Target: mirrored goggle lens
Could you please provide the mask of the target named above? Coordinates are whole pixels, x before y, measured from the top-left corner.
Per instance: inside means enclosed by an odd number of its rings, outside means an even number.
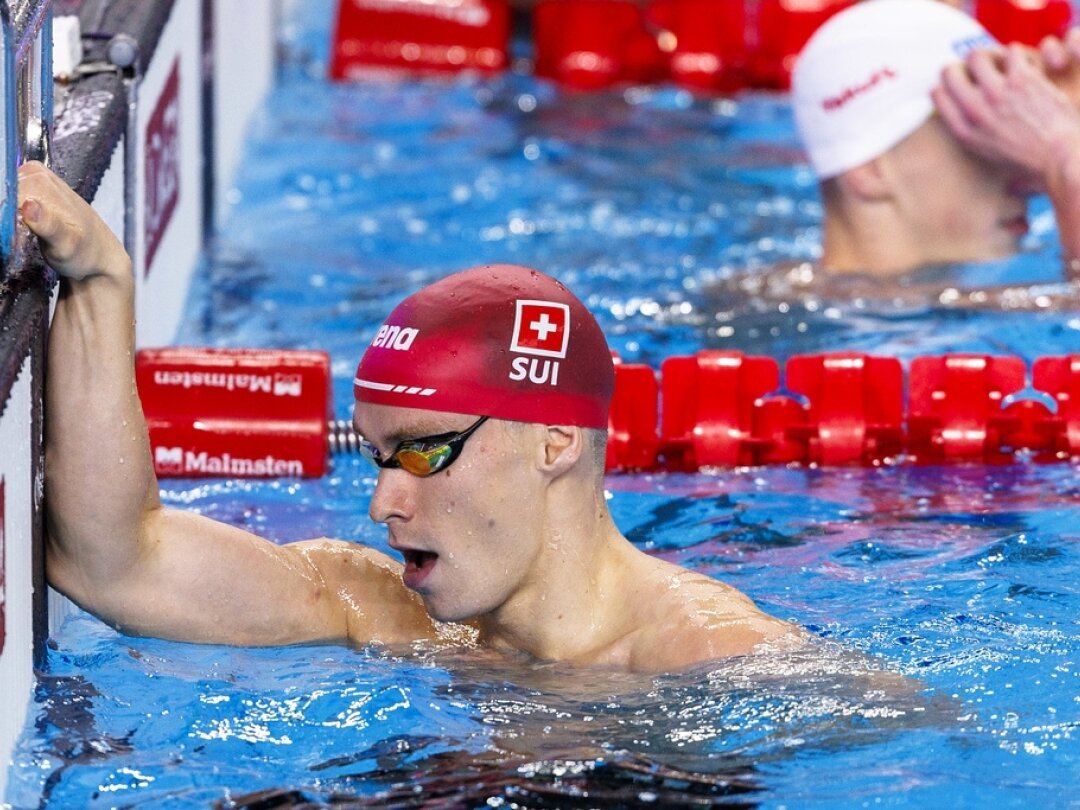
[[[414,475],[422,477],[428,476],[440,470],[448,461],[452,453],[452,449],[448,444],[428,451],[416,449],[403,449],[395,453],[393,457],[401,468]]]

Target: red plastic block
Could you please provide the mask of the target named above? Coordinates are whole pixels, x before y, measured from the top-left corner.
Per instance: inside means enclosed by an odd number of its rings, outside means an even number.
[[[662,80],[666,71],[665,59],[653,34],[648,30],[643,10],[635,3],[622,0],[542,0],[534,7],[532,20],[535,50],[535,74],[555,80],[566,87],[585,90],[601,89],[617,83],[646,83]]]
[[[900,453],[903,447],[903,372],[900,362],[894,358],[872,357],[857,353],[835,353],[824,355],[807,355],[791,357],[786,366],[785,379],[787,388],[808,398],[807,427],[801,432],[807,445],[806,456],[808,461],[826,465],[860,463],[873,464]]]
[[[980,355],[952,355],[941,357],[917,357],[912,360],[909,378],[909,452],[919,463],[938,463],[957,460],[1006,460],[1001,451],[1002,400],[1022,390],[1025,384],[1025,363],[1018,357],[1000,357]]]
[[[777,395],[764,398],[755,404],[751,443],[755,465],[784,464],[807,461],[805,434],[807,414],[805,406],[790,396]]]
[[[1004,409],[1002,415],[991,422],[999,428],[1000,439],[1003,449],[1035,451],[1037,460],[1043,458],[1046,453],[1054,454],[1059,428],[1064,424],[1049,409],[1046,404],[1035,399],[1021,397],[1010,403]]]
[[[1033,384],[1036,389],[1051,395],[1059,406],[1054,423],[1052,449],[1057,452],[1074,456],[1080,455],[1080,353],[1068,356],[1058,357],[1045,357],[1037,359],[1033,366]]]
[[[669,59],[669,75],[676,83],[692,89],[719,92],[730,92],[745,86],[748,53],[746,42],[748,21],[744,0],[652,0],[647,11],[648,20],[660,31],[659,42]]]
[[[703,351],[692,357],[671,357],[662,363],[661,445],[668,467],[679,470],[693,470],[703,466],[730,466],[757,464],[759,443],[753,438],[754,414],[759,400],[778,386],[779,370],[776,361],[767,357],[748,357],[739,352]]]
[[[332,79],[357,79],[378,70],[394,69],[424,72],[450,73],[466,70],[489,72],[501,70],[506,67],[510,24],[510,13],[507,0],[339,0],[330,71]]]
[[[233,350],[190,348],[142,349],[136,357],[136,379],[149,429],[155,469],[159,476],[201,477],[206,476],[239,477],[320,476],[325,472],[328,448],[329,382],[329,358],[324,352],[268,350]]]
[[[606,470],[647,470],[656,467],[659,440],[657,435],[659,386],[654,370],[646,365],[621,363],[616,357],[615,368],[615,387],[609,415],[608,438],[606,464]]]
[[[813,33],[829,18],[840,11],[855,4],[856,0],[760,0],[756,7],[757,19],[752,19],[747,29],[747,41],[750,54],[749,69],[754,86],[787,90],[796,58]]]
[[[1047,36],[1063,36],[1072,22],[1073,12],[1070,0],[975,0],[974,16],[995,38],[1004,43],[1015,42],[1034,46]]]

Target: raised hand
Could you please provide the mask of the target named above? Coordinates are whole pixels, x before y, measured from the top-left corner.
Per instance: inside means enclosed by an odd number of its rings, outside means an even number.
[[[966,146],[987,159],[1012,165],[1049,185],[1060,168],[1080,156],[1080,112],[1065,94],[1049,81],[1029,52],[1018,46],[1011,46],[1003,52],[975,51],[964,62],[950,66],[943,72],[941,85],[934,91],[934,99],[941,117],[957,139]]]
[[[1018,181],[1028,187],[1045,191],[1053,204],[1063,253],[1068,263],[1080,258],[1080,112],[1068,95],[1048,79],[1038,58],[1020,46],[1011,46],[1004,51],[975,51],[963,63],[952,65],[943,72],[941,85],[932,93],[941,117],[958,141],[984,158],[1007,165],[1016,171]]]
[[[59,177],[39,162],[28,162],[19,168],[18,185],[18,203],[21,220],[39,238],[43,255],[47,262],[63,276],[77,280],[99,275],[130,274],[130,262],[120,242],[94,210]]]
[[[1047,37],[1039,45],[1037,52],[1044,73],[1070,100],[1074,106],[1080,109],[1080,28],[1071,28],[1063,38]]]

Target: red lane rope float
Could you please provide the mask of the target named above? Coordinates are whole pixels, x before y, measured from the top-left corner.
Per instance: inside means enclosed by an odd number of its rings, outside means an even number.
[[[1019,357],[960,356],[916,357],[911,361],[909,387],[908,450],[915,460],[932,463],[960,460],[982,460],[999,461],[1007,452],[1003,449],[1004,403],[1006,398],[1022,391],[1025,386],[1025,365]]]
[[[606,468],[647,469],[655,465],[659,446],[656,428],[658,422],[659,386],[655,371],[649,366],[641,364],[625,364],[616,355],[615,360],[615,386],[609,414],[609,433],[606,460]]]
[[[1043,413],[1031,414],[1027,408],[1022,412],[1021,423],[1024,428],[1031,423],[1032,427],[1019,433],[1026,436],[1032,429],[1038,437],[1048,432],[1049,438],[1046,443],[1050,452],[1059,455],[1070,454],[1074,456],[1080,454],[1080,354],[1064,357],[1046,357],[1037,359],[1033,366],[1033,384],[1036,389],[1051,395],[1058,406],[1057,418],[1048,418]]]
[[[531,13],[536,74],[575,90],[596,90],[619,84],[671,81],[694,91],[729,93],[744,88],[787,89],[796,57],[810,37],[826,20],[859,0],[558,0],[538,0]],[[507,68],[511,15],[508,0],[339,0],[329,73],[333,79],[358,79],[382,70],[446,73],[468,70],[491,72]],[[1047,36],[1063,36],[1074,18],[1071,0],[971,0],[971,13],[1000,41],[1035,45]]]
[[[551,79],[566,87],[581,90],[596,90],[623,83],[651,83],[661,81],[666,77],[666,58],[655,35],[649,28],[642,7],[619,0],[541,0],[533,9],[534,70],[536,75]]]
[[[784,443],[772,447],[773,431],[764,429],[766,406],[759,406],[765,395],[779,387],[779,371],[775,359],[764,357],[747,357],[734,352],[704,351],[692,357],[671,357],[662,363],[662,400],[661,443],[666,466],[678,470],[692,470],[705,466],[755,465],[763,453],[782,454]]]
[[[490,72],[502,70],[507,66],[510,23],[510,12],[507,0],[341,0],[338,6],[332,46],[330,73],[332,79],[360,79],[385,70],[404,70],[426,73],[451,73],[467,70]]]
[[[727,93],[745,87],[787,89],[795,57],[815,30],[831,16],[856,2],[849,0],[652,0],[644,5],[620,0],[541,0],[534,8],[533,33],[537,75],[552,78],[564,86],[581,90],[597,89],[617,84],[671,80],[690,89]]]
[[[904,462],[927,464],[1011,462],[1023,450],[1040,462],[1080,457],[1080,354],[1035,359],[1028,386],[1026,366],[1020,357],[965,354],[913,357],[906,378],[899,359],[847,352],[792,356],[782,368],[776,359],[730,351],[710,350],[664,359],[659,373],[648,365],[616,361],[614,395],[609,416],[608,471],[666,470],[688,472],[709,468],[792,464],[872,466]],[[347,421],[330,421],[330,360],[324,352],[238,349],[169,348],[140,350],[136,360],[136,378],[148,425],[155,468],[160,477],[233,477],[321,476],[326,472],[328,454],[355,450],[358,438]]]
[[[748,357],[737,352],[705,351],[691,357],[668,358],[662,365],[664,404],[659,446],[666,469],[688,470],[714,466],[745,466],[797,462],[821,464],[874,464],[896,455],[903,447],[903,385],[900,361],[848,353],[792,357],[786,368],[788,394],[779,391],[780,370],[776,361],[767,357]]]
[[[908,374],[906,412],[903,370],[899,360],[849,352],[794,356],[786,362],[782,388],[779,364],[773,358],[748,356],[734,351],[703,351],[693,356],[668,358],[662,363],[659,404],[651,393],[648,366],[617,363],[615,396],[610,419],[608,470],[656,470],[691,471],[706,467],[727,467],[793,463],[823,465],[875,465],[903,462],[942,464],[958,462],[1002,463],[1014,460],[1018,451],[1029,451],[1037,461],[1061,460],[1080,456],[1080,354],[1036,359],[1028,387],[1025,364],[1020,357],[965,354],[913,358]]]
[[[876,464],[899,454],[903,448],[903,373],[901,365],[895,358],[873,357],[851,353],[840,353],[824,356],[795,356],[786,364],[786,381],[789,389],[808,399],[805,425],[796,427],[791,431],[805,443],[805,461],[825,465],[848,464]]]

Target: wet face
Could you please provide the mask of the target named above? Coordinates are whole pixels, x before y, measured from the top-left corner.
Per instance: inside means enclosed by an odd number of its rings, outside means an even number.
[[[926,263],[958,261],[983,261],[1010,255],[1017,250],[1019,240],[1027,231],[1027,197],[1019,191],[1018,172],[979,157],[959,144],[939,119],[934,117],[890,152],[890,168],[897,182],[898,203],[913,232],[919,235]]]
[[[402,469],[381,469],[369,509],[372,520],[387,524],[390,545],[405,557],[404,584],[421,595],[431,616],[441,621],[462,621],[495,611],[529,582],[529,574],[539,550],[542,521],[541,478],[533,462],[529,439],[533,434],[527,425],[517,429],[495,419],[483,423],[468,439],[453,465],[422,479]],[[390,456],[400,442],[438,434],[466,430],[478,417],[365,404],[355,420],[358,431],[377,448],[384,459]]]

